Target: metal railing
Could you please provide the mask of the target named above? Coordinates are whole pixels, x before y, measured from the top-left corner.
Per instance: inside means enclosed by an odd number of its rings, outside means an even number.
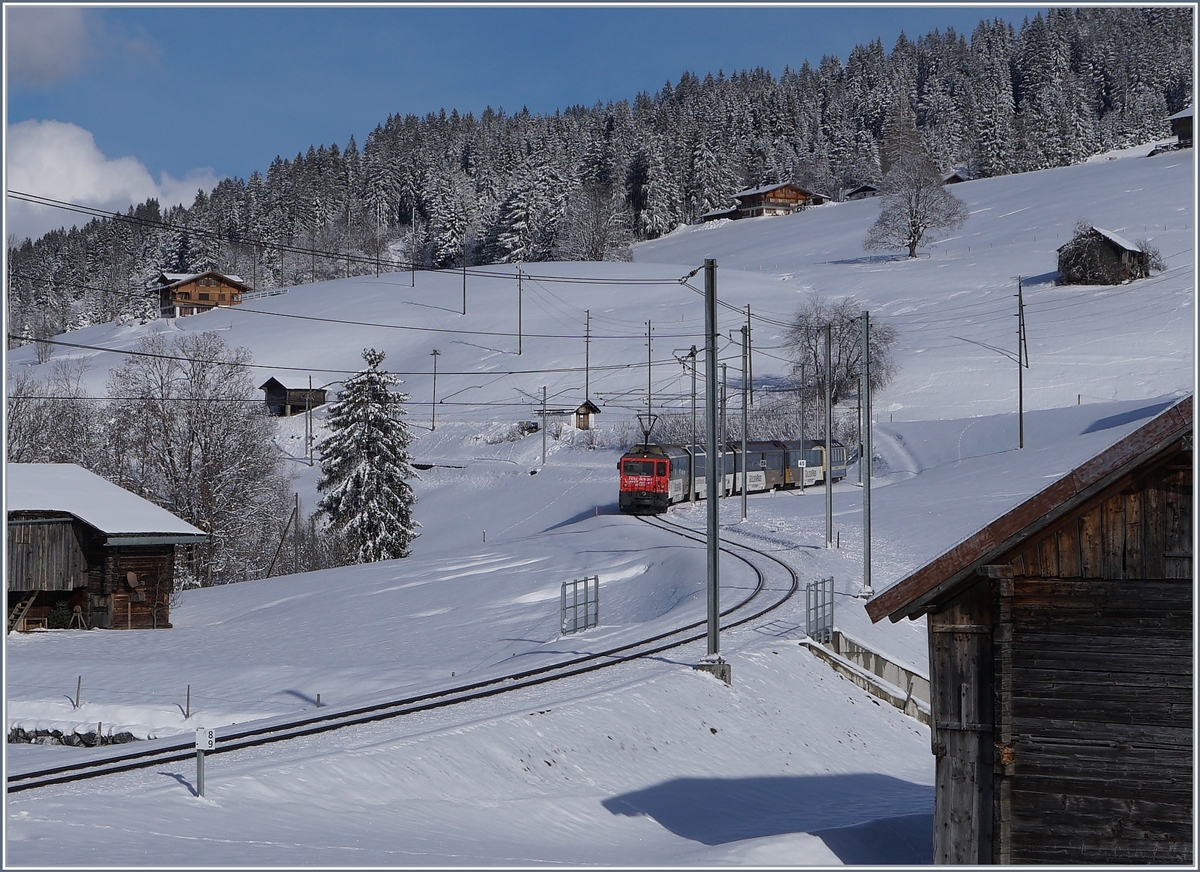
[[[568,582],[564,582],[561,587],[560,618],[561,634],[566,635],[586,630],[598,625],[599,597],[598,575]]]

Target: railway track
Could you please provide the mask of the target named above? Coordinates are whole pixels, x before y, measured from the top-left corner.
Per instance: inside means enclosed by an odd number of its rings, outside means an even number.
[[[706,619],[643,639],[504,676],[372,704],[336,708],[303,717],[263,721],[217,729],[217,748],[207,754],[225,753],[478,700],[592,672],[635,659],[650,656],[707,638]],[[195,746],[191,734],[137,743],[138,747],[122,746],[90,754],[88,759],[9,775],[6,780],[6,791],[13,793],[195,758]],[[747,545],[724,543],[721,550],[749,566],[756,576],[756,585],[746,597],[721,612],[722,631],[753,621],[776,609],[793,596],[799,588],[799,574],[776,556]],[[640,521],[696,542],[705,542],[705,536],[674,522],[658,517]],[[770,588],[767,570],[746,556],[746,551],[779,566],[787,580],[782,588]]]

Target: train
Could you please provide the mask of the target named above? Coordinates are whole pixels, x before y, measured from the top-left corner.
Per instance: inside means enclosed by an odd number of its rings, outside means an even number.
[[[697,445],[694,453],[695,473],[691,472],[693,453],[691,446],[674,444],[637,444],[619,458],[619,509],[628,513],[652,514],[665,512],[671,504],[705,498],[707,489],[706,456],[704,448]],[[723,456],[723,490],[725,494],[741,493],[744,478],[747,493],[811,486],[824,483],[825,467],[825,442],[813,440],[747,441],[744,461],[740,442],[727,443]],[[830,480],[834,482],[846,478],[847,452],[845,446],[835,440],[831,444]]]

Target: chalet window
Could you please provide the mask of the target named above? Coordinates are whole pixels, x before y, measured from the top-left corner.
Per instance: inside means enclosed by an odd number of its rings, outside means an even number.
[[[188,292],[182,292],[180,295],[180,299],[185,300],[190,300],[190,293]]]
[[[209,300],[210,296],[207,292],[201,292],[198,296],[198,300]]]

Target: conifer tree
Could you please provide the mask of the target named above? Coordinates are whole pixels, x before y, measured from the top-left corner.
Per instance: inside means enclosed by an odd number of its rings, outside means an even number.
[[[402,383],[395,376],[379,368],[385,353],[367,348],[362,353],[368,367],[349,378],[329,412],[327,424],[330,433],[320,444],[321,466],[319,511],[327,516],[335,532],[347,541],[352,562],[363,563],[407,557],[419,526],[412,515],[416,498],[409,482],[416,475],[407,452],[412,438],[404,419],[407,394],[390,390],[391,386]]]

